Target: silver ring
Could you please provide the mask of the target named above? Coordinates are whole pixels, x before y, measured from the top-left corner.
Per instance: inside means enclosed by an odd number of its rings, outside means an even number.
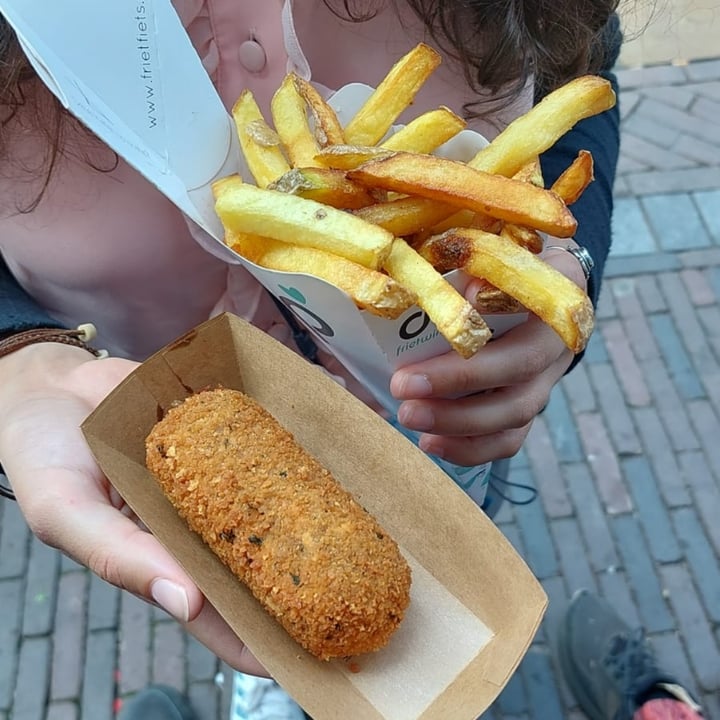
[[[595,265],[593,258],[587,249],[581,246],[575,247],[569,247],[552,245],[545,248],[547,250],[555,249],[558,250],[563,250],[573,255],[578,261],[584,274],[586,280],[589,279],[591,272]]]

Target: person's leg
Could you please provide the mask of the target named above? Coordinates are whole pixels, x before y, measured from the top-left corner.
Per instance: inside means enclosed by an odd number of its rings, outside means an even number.
[[[699,707],[684,688],[668,673],[662,670],[641,629],[634,630],[619,617],[610,604],[586,591],[580,591],[573,598],[560,625],[558,641],[558,658],[567,683],[584,713],[592,720],[695,720],[700,718]]]
[[[229,720],[307,720],[304,712],[280,686],[274,680],[236,672],[233,675],[233,684],[230,715]]]
[[[161,685],[152,685],[144,689],[123,705],[118,716],[118,720],[197,720],[197,717],[186,698],[179,692],[173,688]]]

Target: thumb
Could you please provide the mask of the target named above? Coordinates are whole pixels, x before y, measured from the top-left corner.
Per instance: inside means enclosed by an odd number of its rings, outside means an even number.
[[[205,597],[191,578],[157,539],[112,505],[97,487],[93,492],[84,486],[82,501],[69,478],[58,478],[59,470],[54,470],[54,479],[62,489],[62,498],[47,496],[40,502],[29,501],[33,530],[40,540],[61,550],[104,580],[162,608],[226,663],[239,670],[255,674],[268,674]],[[57,513],[58,503],[63,505],[63,512]],[[76,480],[76,473],[68,473]]]
[[[177,620],[202,643],[233,668],[253,674],[268,675],[264,669],[217,611],[205,598],[193,581],[155,537],[108,504],[91,509],[92,523],[87,522],[87,511],[78,510],[86,518],[82,534],[65,550],[103,579],[160,607]]]
[[[76,477],[63,479],[64,470],[55,470],[52,474],[53,485],[63,488],[62,512],[54,512],[55,502],[38,502],[26,515],[32,518],[32,529],[43,542],[61,550],[108,582],[159,606],[182,623],[196,619],[203,607],[204,597],[193,581],[155,537],[117,509],[100,493],[72,493]]]

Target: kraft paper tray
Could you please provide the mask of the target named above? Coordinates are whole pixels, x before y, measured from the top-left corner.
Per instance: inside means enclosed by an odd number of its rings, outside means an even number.
[[[434,463],[386,422],[313,365],[241,319],[226,313],[200,326],[151,357],[114,390],[83,424],[84,433],[105,474],[140,518],[180,562],[224,618],[267,669],[315,720],[474,720],[493,702],[519,663],[536,632],[548,600],[524,562],[491,521]],[[198,390],[220,385],[246,391],[277,417],[380,522],[397,541],[414,572],[410,609],[398,632],[382,651],[345,661],[320,662],[302,650],[186,526],[163,495],[144,465],[144,438],[169,405]]]

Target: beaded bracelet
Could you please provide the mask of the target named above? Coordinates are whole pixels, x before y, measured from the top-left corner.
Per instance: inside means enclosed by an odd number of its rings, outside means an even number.
[[[0,358],[22,348],[32,344],[47,342],[55,342],[82,348],[98,358],[108,357],[107,351],[94,348],[87,344],[98,335],[95,326],[89,323],[80,325],[74,330],[69,330],[53,328],[37,328],[11,334],[0,339]],[[10,499],[15,501],[15,496],[12,489],[0,482],[0,496]],[[0,478],[7,478],[1,464],[0,466]]]

